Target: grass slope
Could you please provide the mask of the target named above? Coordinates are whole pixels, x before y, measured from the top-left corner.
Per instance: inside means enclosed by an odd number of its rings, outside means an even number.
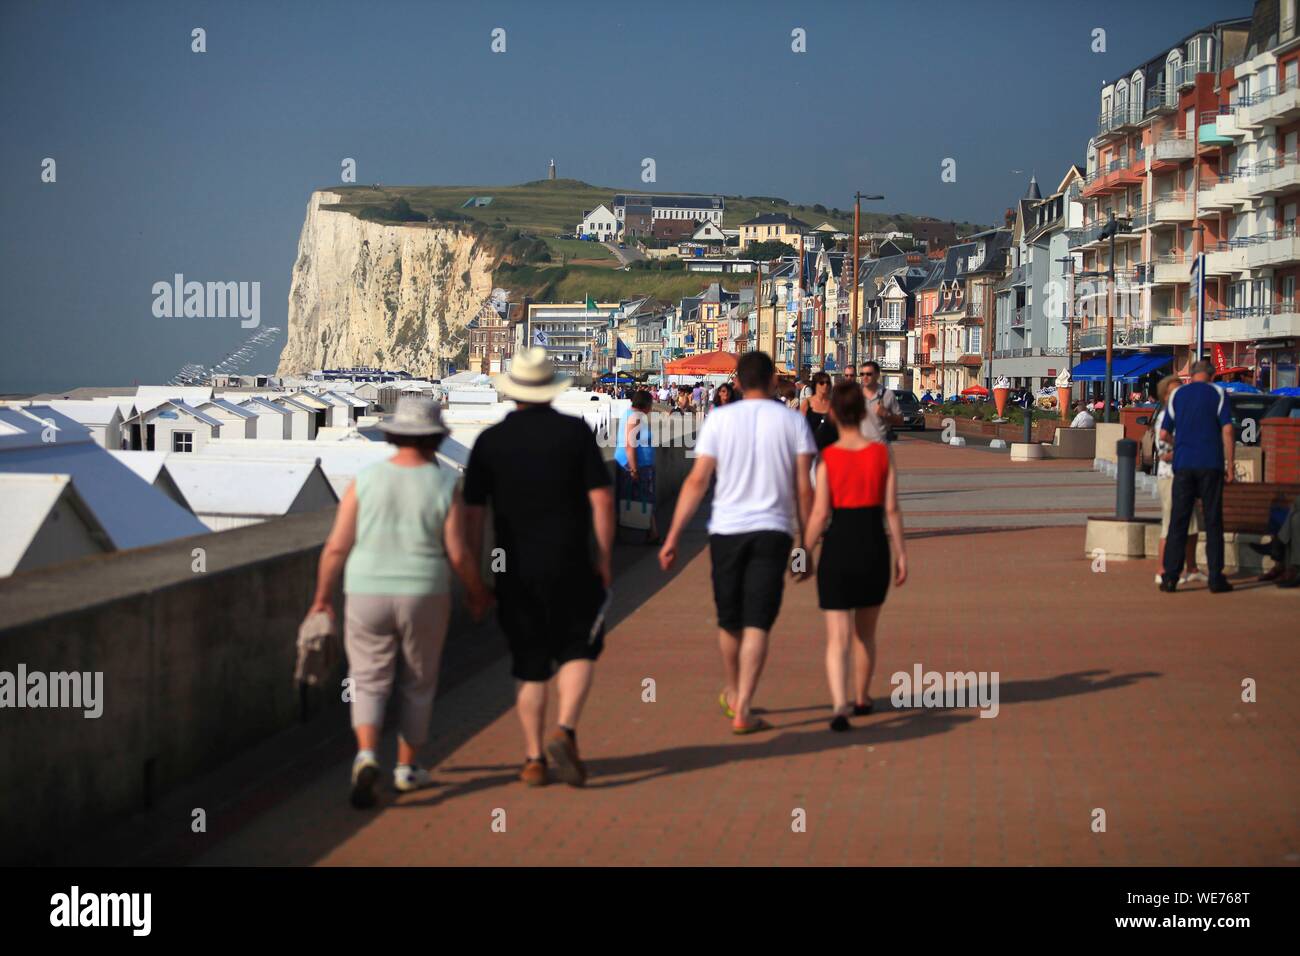
[[[502,265],[496,280],[518,296],[529,295],[537,301],[580,302],[588,295],[605,302],[647,295],[671,302],[698,293],[720,277],[715,274],[694,274],[681,271],[641,270],[621,271],[616,258],[599,243],[554,238],[560,234],[572,234],[584,211],[610,201],[618,192],[652,192],[654,187],[626,190],[595,186],[574,179],[537,181],[511,186],[333,186],[327,188],[341,195],[342,201],[326,208],[358,214],[366,206],[387,206],[400,197],[433,222],[472,219],[486,226],[502,225],[536,235],[545,242],[554,261],[523,266]],[[729,229],[762,212],[784,212],[814,226],[828,220],[841,229],[852,230],[852,212],[843,210],[838,217],[776,198],[727,196],[723,225]],[[917,216],[871,212],[862,210],[863,231],[874,230],[891,221],[906,231]],[[751,275],[722,276],[723,287],[731,291],[754,282]],[[463,204],[473,196],[492,196],[489,206],[463,208]],[[959,235],[979,231],[979,225],[960,223]]]
[[[572,234],[584,212],[602,203],[609,204],[617,192],[655,192],[653,185],[635,189],[619,189],[597,186],[571,179],[542,180],[511,186],[359,186],[328,187],[345,198],[336,208],[355,212],[365,205],[382,205],[398,197],[405,198],[413,209],[437,219],[437,211],[449,211],[491,224],[499,221],[544,235]],[[785,212],[815,227],[828,220],[841,229],[852,229],[852,209],[842,209],[839,217],[815,211],[811,205],[793,205],[779,198],[727,196],[723,227],[732,228],[762,212]],[[862,217],[864,231],[876,229],[888,222],[897,223],[905,231],[918,217],[907,214],[874,212],[864,207]],[[460,208],[472,196],[492,196],[492,203],[484,207]],[[977,232],[979,226],[959,222],[959,233]]]

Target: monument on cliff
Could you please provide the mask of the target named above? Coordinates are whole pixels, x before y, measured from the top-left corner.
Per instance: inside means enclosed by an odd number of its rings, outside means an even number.
[[[552,157],[550,161],[548,169],[548,179],[552,181],[556,180],[557,176],[557,171],[555,161]]]

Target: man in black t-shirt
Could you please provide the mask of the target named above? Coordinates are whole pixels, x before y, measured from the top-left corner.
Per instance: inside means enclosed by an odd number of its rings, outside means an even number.
[[[603,648],[603,618],[610,587],[614,516],[610,473],[593,434],[583,419],[558,412],[549,404],[570,382],[556,374],[542,347],[533,347],[514,357],[510,370],[493,380],[501,397],[515,400],[518,408],[478,437],[470,454],[463,490],[470,552],[481,555],[486,505],[492,506],[496,546],[493,562],[499,618],[512,654],[512,675],[519,681],[516,703],[526,742],[526,760],[520,779],[534,787],[548,782],[548,757],[561,780],[580,787],[587,773],[576,748],[576,725],[592,679],[594,662]],[[559,727],[542,748],[548,682],[555,675],[559,702]],[[594,559],[590,547],[593,528],[597,545]]]

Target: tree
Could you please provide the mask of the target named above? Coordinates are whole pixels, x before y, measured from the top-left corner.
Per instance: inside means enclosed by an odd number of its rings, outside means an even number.
[[[797,250],[785,242],[774,240],[752,243],[739,253],[740,258],[755,261],[767,261],[787,256],[797,256]]]

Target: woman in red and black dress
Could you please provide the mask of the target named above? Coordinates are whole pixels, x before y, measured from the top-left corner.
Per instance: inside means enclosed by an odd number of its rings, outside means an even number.
[[[866,439],[858,428],[866,413],[865,398],[857,383],[844,382],[833,387],[829,413],[838,430],[839,440],[823,449],[817,468],[814,506],[805,539],[814,543],[826,532],[817,566],[819,606],[825,611],[828,643],[826,662],[833,707],[832,731],[849,730],[848,716],[871,713],[869,687],[876,659],[875,632],[878,615],[892,580],[896,587],[906,582],[907,570],[902,520],[897,501],[896,475],[887,444]],[[850,676],[850,657],[856,659]]]

